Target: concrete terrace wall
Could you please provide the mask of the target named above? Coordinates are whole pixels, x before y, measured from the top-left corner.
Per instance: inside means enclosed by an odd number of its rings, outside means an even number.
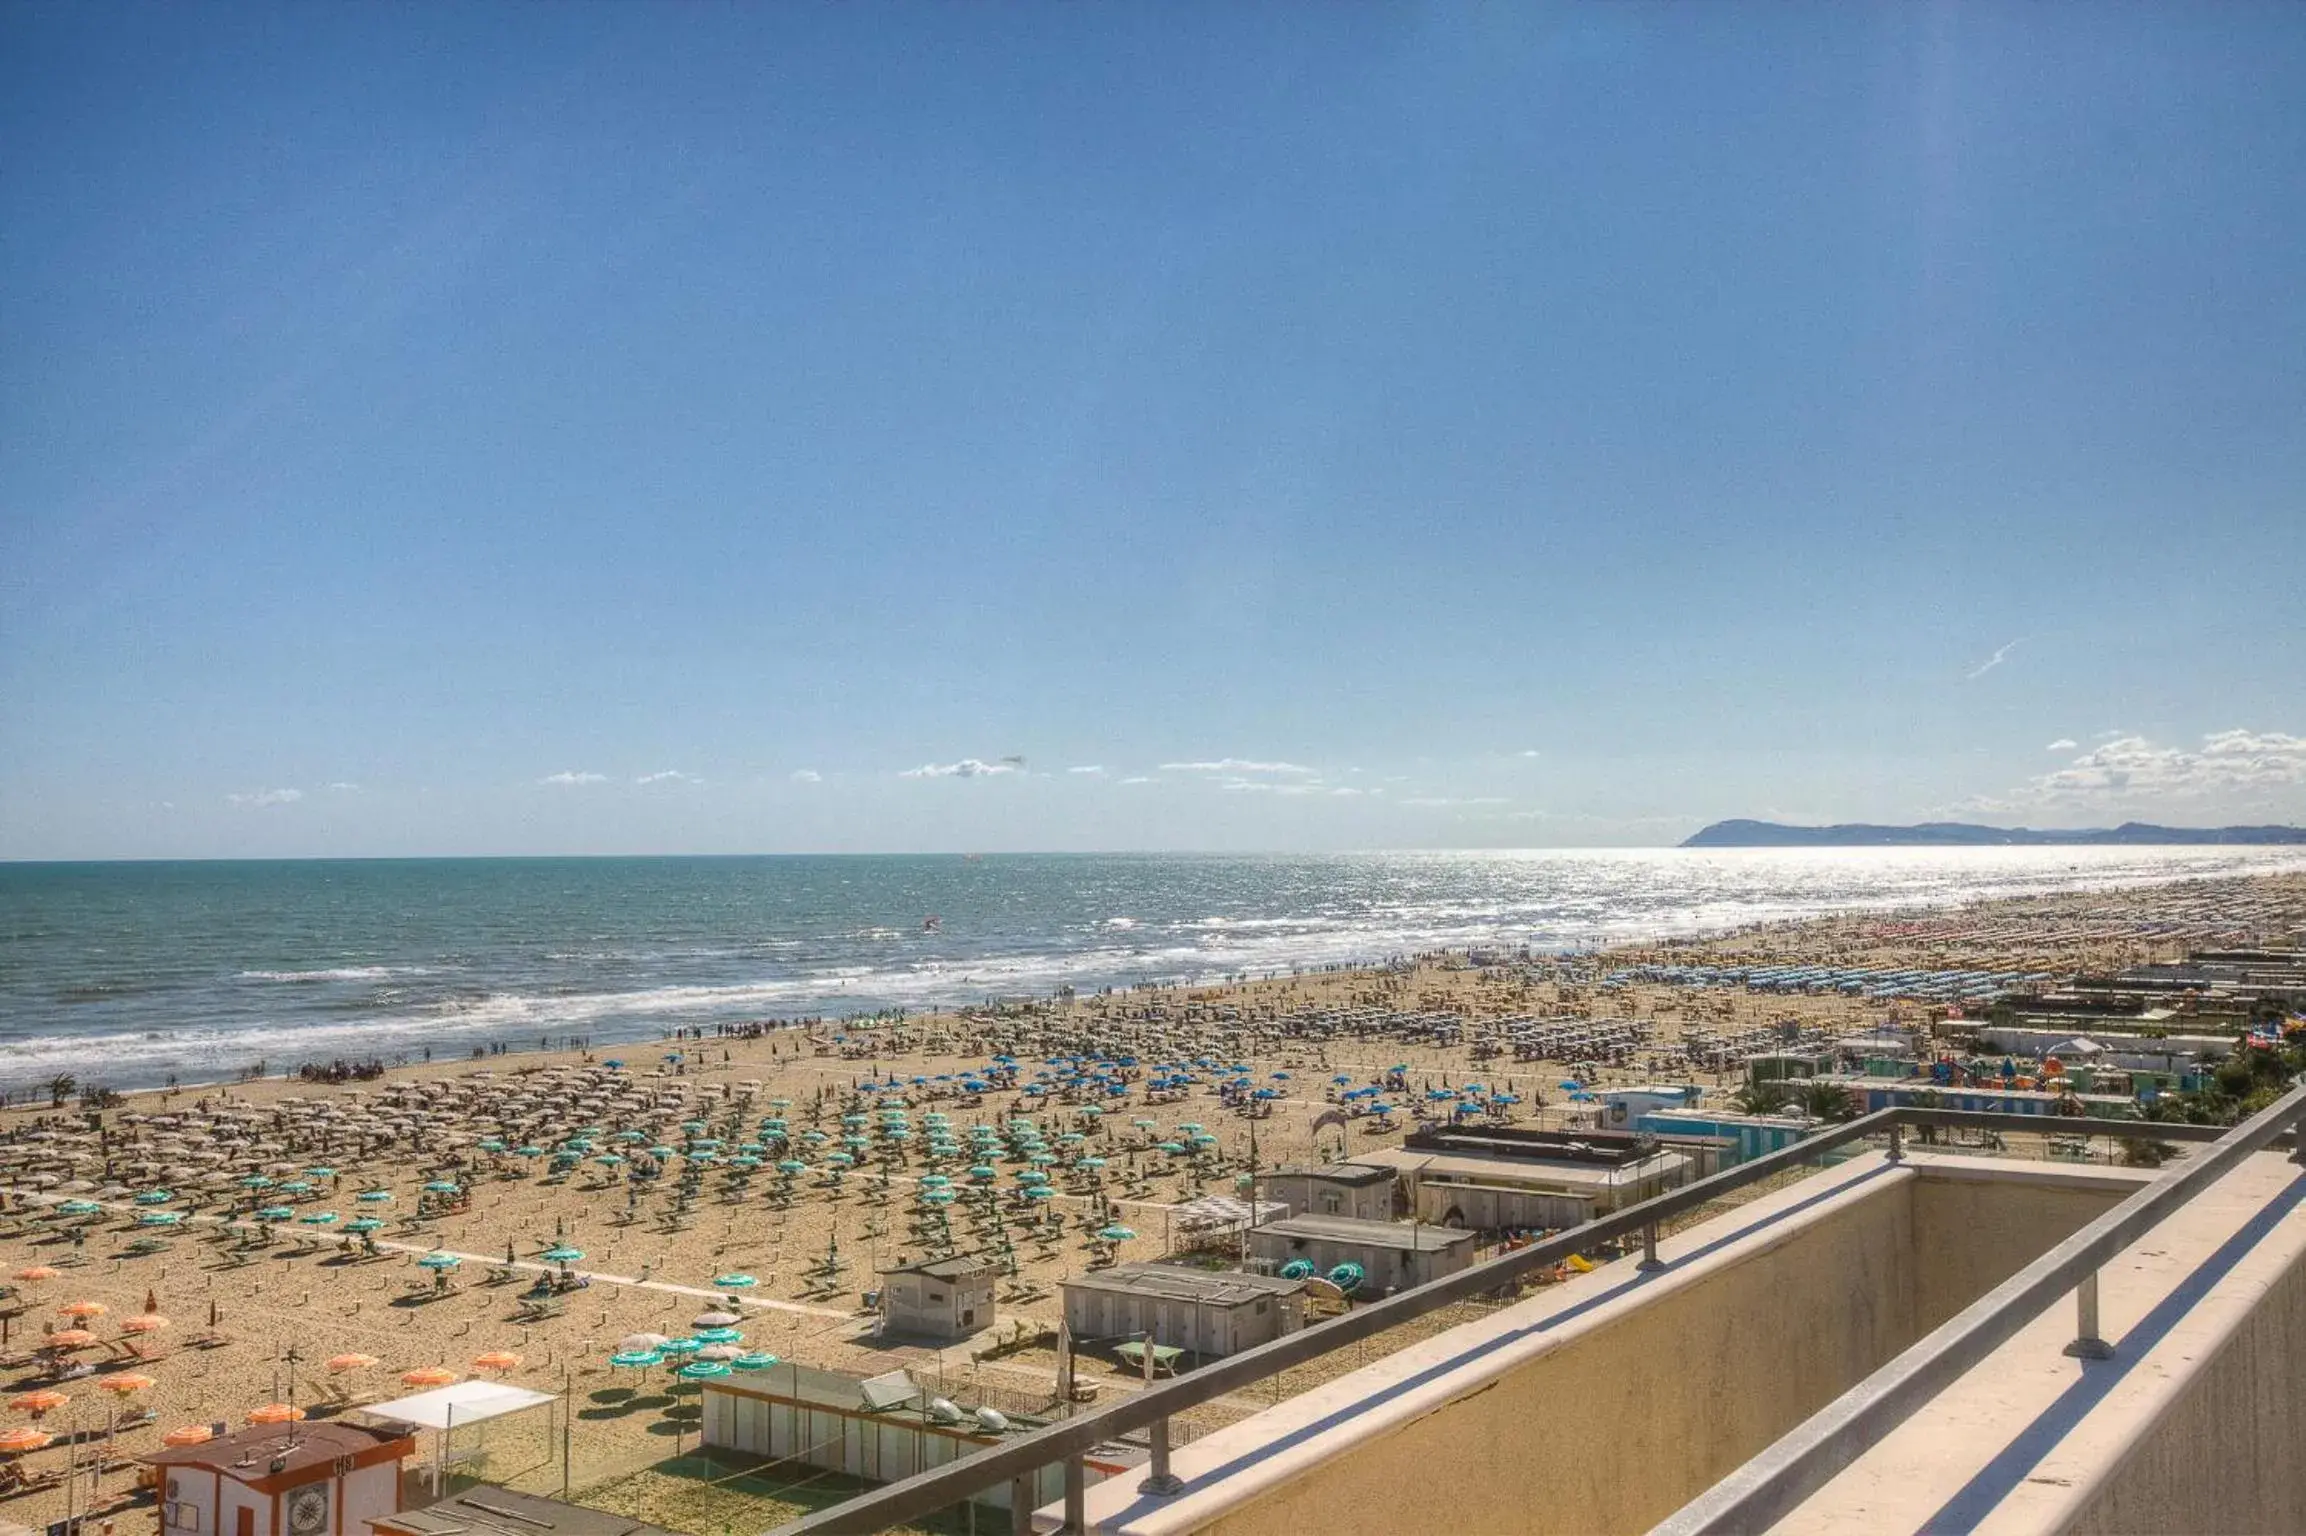
[[[2054,1305],[1894,1430],[1777,1526],[1778,1536],[1836,1536],[1856,1530],[1967,1531],[1982,1535],[2141,1536],[2145,1533],[2293,1533],[2306,1530],[2306,1322],[2306,1172],[2276,1153],[2261,1153],[2165,1220],[2100,1271],[2101,1333],[2115,1351],[2111,1359],[2082,1361],[2062,1353],[2075,1325],[2071,1302]]]
[[[2136,1179],[2026,1165],[2016,1178],[1980,1178],[1973,1160],[1948,1173],[1920,1158],[1902,1168],[1869,1154],[1744,1206],[1660,1244],[1668,1269],[1645,1276],[1623,1260],[1403,1351],[1180,1450],[1175,1463],[1188,1488],[1166,1501],[1136,1497],[1122,1479],[1092,1491],[1088,1510],[1096,1528],[1145,1536],[1200,1530],[1235,1536],[1302,1536],[1303,1531],[1448,1527],[1453,1533],[1644,1531],[1895,1355],[1937,1321],[2135,1188]],[[1988,1260],[1973,1253],[1981,1237],[2005,1251]]]

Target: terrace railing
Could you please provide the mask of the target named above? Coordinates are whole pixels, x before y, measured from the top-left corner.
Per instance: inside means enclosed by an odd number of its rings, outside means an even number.
[[[1513,1288],[1528,1275],[1606,1243],[1638,1237],[1653,1268],[1659,1225],[1861,1140],[1886,1137],[1888,1158],[1902,1161],[1906,1130],[1920,1126],[2215,1144],[2152,1182],[1905,1352],[1660,1527],[1676,1536],[1761,1529],[1776,1520],[2068,1290],[2079,1295],[2078,1351],[2106,1348],[2096,1331],[2096,1269],[2246,1157],[2298,1127],[2306,1106],[2303,1086],[2234,1130],[2184,1124],[1898,1106],[1826,1127],[1795,1143],[1424,1285],[1403,1291],[951,1463],[871,1491],[779,1527],[771,1536],[867,1533],[922,1519],[1009,1484],[1014,1531],[1030,1532],[1036,1474],[1053,1464],[1065,1467],[1065,1531],[1085,1530],[1086,1456],[1096,1448],[1145,1431],[1151,1455],[1139,1492],[1159,1498],[1182,1489],[1170,1468],[1173,1417],[1447,1307]]]

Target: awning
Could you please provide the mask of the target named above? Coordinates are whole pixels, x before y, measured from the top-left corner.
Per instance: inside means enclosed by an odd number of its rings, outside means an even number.
[[[462,1427],[554,1402],[555,1395],[499,1382],[467,1381],[359,1409],[362,1414],[408,1425],[434,1429]]]

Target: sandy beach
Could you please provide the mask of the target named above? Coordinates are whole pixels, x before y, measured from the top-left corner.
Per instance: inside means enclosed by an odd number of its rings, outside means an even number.
[[[139,1455],[182,1426],[229,1423],[274,1400],[318,1416],[401,1394],[406,1372],[492,1375],[571,1397],[572,1487],[600,1488],[672,1451],[695,1426],[696,1398],[664,1369],[620,1369],[608,1358],[630,1334],[688,1335],[701,1313],[733,1312],[741,1353],[868,1374],[906,1366],[963,1397],[1029,1410],[1051,1400],[1055,1360],[1044,1346],[989,1349],[1055,1326],[1060,1282],[1092,1264],[1159,1257],[1178,1241],[1177,1207],[1198,1196],[1236,1193],[1247,1170],[1398,1142],[1424,1093],[1482,1083],[1501,1121],[1563,1124],[1562,1080],[1726,1083],[1705,1051],[1784,1021],[1836,1032],[1930,1012],[1911,1001],[1612,980],[1630,967],[1782,963],[2069,974],[2295,931],[2306,918],[2306,876],[2279,876],[2019,900],[1939,912],[1851,915],[1641,948],[1553,957],[1447,955],[1195,989],[1153,988],[879,1023],[668,1039],[646,1048],[430,1063],[339,1086],[282,1079],[130,1096],[110,1109],[12,1110],[0,1119],[0,1277],[13,1287],[4,1348],[6,1397],[53,1391],[65,1401],[7,1422],[56,1437],[12,1463],[33,1484],[102,1452],[104,1471],[78,1479],[74,1507],[127,1504]],[[997,1328],[944,1351],[877,1338],[863,1296],[888,1264],[952,1249],[994,1252],[1004,1266]],[[1630,1042],[1566,1060],[1479,1059],[1430,1020],[1450,1015],[1640,1023]],[[538,1419],[490,1439],[488,1473],[558,1483],[557,1450]],[[65,1513],[67,1490],[50,1482],[0,1501],[0,1517],[33,1526]],[[1133,1385],[1093,1357],[1082,1368],[1113,1392]],[[1137,1064],[1075,1072],[1083,1056]],[[1220,1097],[1220,1077],[1256,1086]],[[1168,1063],[1196,1079],[1169,1087]]]

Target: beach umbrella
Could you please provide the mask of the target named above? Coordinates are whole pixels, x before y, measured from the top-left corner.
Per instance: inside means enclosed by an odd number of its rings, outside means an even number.
[[[173,1192],[165,1188],[155,1188],[138,1193],[134,1197],[134,1203],[140,1205],[153,1205],[164,1204],[174,1198]]]
[[[739,1352],[729,1363],[736,1371],[756,1371],[770,1368],[779,1363],[779,1357],[773,1354],[761,1352]]]
[[[733,1344],[742,1342],[742,1334],[737,1328],[723,1326],[699,1328],[694,1335],[696,1341],[701,1345]]]
[[[545,1261],[565,1265],[580,1261],[585,1257],[584,1251],[565,1246],[556,1246],[545,1251],[541,1256]]]
[[[334,1355],[325,1362],[325,1367],[330,1373],[341,1374],[358,1370],[371,1369],[381,1363],[377,1357],[356,1352]]]
[[[678,1368],[677,1375],[686,1380],[703,1380],[724,1377],[731,1373],[731,1365],[717,1360],[694,1360]]]
[[[696,1316],[692,1321],[692,1328],[720,1328],[734,1326],[742,1322],[741,1316],[720,1310],[709,1310]]]
[[[298,1219],[301,1224],[323,1226],[336,1224],[340,1218],[336,1212],[323,1210],[305,1214]]]
[[[78,1319],[88,1319],[104,1316],[110,1309],[106,1304],[92,1300],[76,1300],[58,1307],[58,1310],[62,1315]]]
[[[425,1183],[421,1188],[426,1192],[441,1194],[454,1194],[461,1193],[461,1186],[452,1181],[446,1180],[433,1180]]]
[[[157,1314],[141,1314],[126,1319],[120,1324],[121,1332],[128,1334],[142,1334],[161,1330],[170,1326],[169,1319]]]
[[[459,1380],[458,1374],[441,1366],[416,1368],[402,1373],[399,1379],[403,1385],[419,1388],[436,1388],[451,1385]]]
[[[754,1288],[759,1283],[756,1277],[743,1273],[731,1273],[714,1277],[712,1284],[717,1288],[727,1290],[738,1290]]]
[[[395,1198],[389,1190],[366,1190],[358,1193],[355,1198],[358,1202],[373,1204],[389,1203]]]
[[[10,1399],[9,1406],[18,1411],[28,1413],[37,1418],[68,1405],[71,1400],[67,1394],[51,1389],[39,1389],[21,1394]]]
[[[360,1217],[344,1224],[344,1230],[353,1233],[367,1233],[381,1230],[384,1224],[381,1220],[371,1217]]]
[[[260,1190],[272,1188],[273,1181],[268,1177],[261,1175],[249,1175],[238,1181],[241,1188],[251,1190]]]
[[[472,1364],[479,1369],[502,1372],[517,1368],[521,1363],[521,1355],[504,1350],[491,1350],[473,1357]]]
[[[146,1390],[156,1384],[155,1377],[139,1373],[123,1373],[102,1378],[97,1384],[101,1389],[123,1397],[138,1392]]]
[[[84,1199],[71,1199],[63,1202],[57,1207],[58,1211],[67,1216],[83,1216],[100,1214],[103,1208],[98,1202]]]
[[[59,1277],[61,1273],[59,1269],[45,1265],[31,1265],[14,1272],[13,1278],[19,1281],[34,1282],[51,1280]]]
[[[692,1356],[702,1345],[704,1341],[693,1337],[666,1339],[659,1347],[659,1353],[668,1356]]]
[[[167,1431],[161,1436],[163,1445],[172,1448],[186,1448],[206,1443],[215,1437],[213,1429],[206,1424],[180,1426]]]
[[[660,1363],[663,1357],[654,1349],[641,1350],[620,1350],[608,1356],[611,1366],[641,1368],[652,1367]]]
[[[437,1271],[443,1271],[456,1268],[462,1263],[461,1258],[453,1254],[437,1251],[424,1254],[416,1260],[417,1266]]]
[[[1114,1224],[1101,1229],[1097,1235],[1101,1240],[1114,1243],[1124,1242],[1135,1238],[1137,1234],[1133,1229],[1119,1224]]]
[[[725,1363],[731,1362],[743,1352],[737,1345],[729,1343],[711,1344],[698,1352],[697,1358],[703,1360],[717,1361]]]
[[[257,1220],[269,1222],[284,1222],[292,1219],[295,1214],[292,1207],[284,1206],[268,1206],[257,1209],[253,1214]]]
[[[305,1411],[283,1402],[270,1402],[250,1410],[246,1417],[251,1424],[268,1425],[299,1421],[305,1418]]]
[[[639,1332],[622,1337],[618,1343],[618,1350],[630,1352],[655,1352],[660,1350],[670,1341],[664,1334],[650,1332]]]
[[[0,1432],[0,1453],[23,1454],[42,1449],[52,1443],[55,1437],[47,1432],[25,1426],[16,1426]]]

